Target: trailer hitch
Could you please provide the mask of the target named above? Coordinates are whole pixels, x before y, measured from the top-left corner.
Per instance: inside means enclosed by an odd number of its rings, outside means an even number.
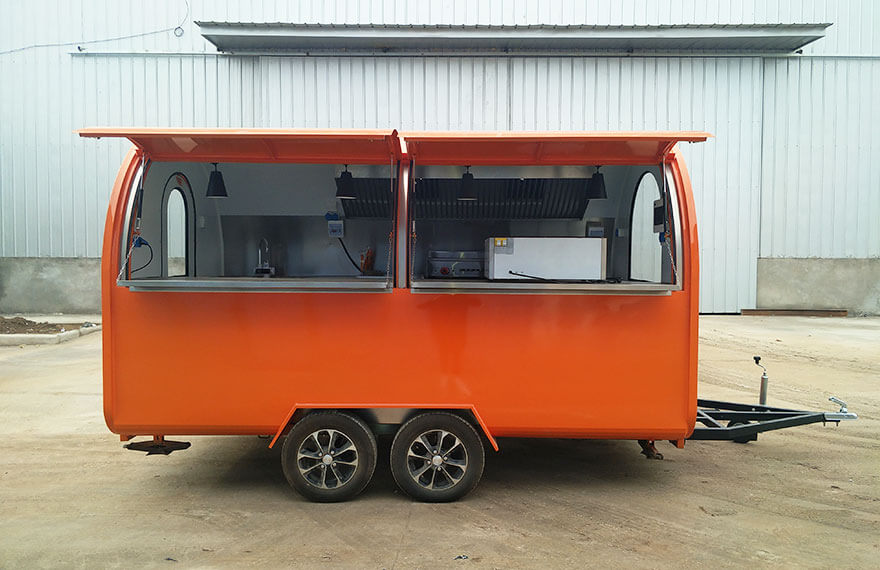
[[[839,412],[825,412],[824,415],[826,421],[831,421],[837,423],[842,420],[854,420],[858,418],[857,414],[848,411],[847,404],[846,402],[832,395],[828,400],[840,406]]]
[[[848,410],[845,402],[833,396],[829,400],[839,405],[841,410],[834,412],[827,412],[790,409],[748,404],[701,399],[696,400],[698,406],[696,420],[697,424],[689,440],[728,440],[740,443],[756,440],[759,433],[809,424],[858,420],[858,415]]]
[[[168,455],[175,451],[188,449],[191,445],[189,442],[184,442],[167,440],[161,435],[154,435],[152,440],[129,443],[123,446],[127,449],[135,451],[146,452],[146,456],[153,455]]]

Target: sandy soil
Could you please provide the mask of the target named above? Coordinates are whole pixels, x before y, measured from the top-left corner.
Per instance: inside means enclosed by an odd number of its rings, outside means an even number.
[[[834,409],[826,400],[832,393],[848,401],[861,420],[836,427],[817,424],[763,435],[754,443],[689,442],[683,451],[661,443],[665,461],[645,461],[635,443],[619,441],[501,440],[501,453],[488,453],[484,479],[475,492],[456,504],[438,505],[416,504],[396,492],[387,466],[381,461],[372,484],[356,502],[323,506],[302,501],[283,481],[278,453],[256,438],[191,438],[192,449],[163,458],[126,451],[102,423],[100,387],[100,334],[95,334],[60,345],[0,348],[0,567],[334,567],[349,568],[468,567],[483,568],[538,567],[878,567],[880,550],[880,319],[825,319],[750,317],[704,317],[701,322],[701,397],[756,402],[760,372],[750,357],[759,353],[770,370],[770,404],[815,409]]]
[[[79,329],[84,323],[61,323],[39,322],[21,317],[4,317],[0,316],[0,334],[53,334],[66,331]]]

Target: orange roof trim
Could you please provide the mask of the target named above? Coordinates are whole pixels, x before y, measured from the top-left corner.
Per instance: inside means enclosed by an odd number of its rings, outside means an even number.
[[[157,128],[98,128],[84,128],[76,132],[82,137],[100,138],[105,137],[127,138],[151,159],[158,161],[209,162],[240,162],[281,163],[292,162],[315,163],[387,164],[402,157],[401,144],[396,130],[261,129],[179,129]]]
[[[706,132],[678,131],[659,132],[456,132],[416,132],[400,133],[404,140],[404,151],[418,163],[426,164],[489,165],[534,164],[546,164],[567,165],[658,164],[678,142],[702,142],[713,135]]]

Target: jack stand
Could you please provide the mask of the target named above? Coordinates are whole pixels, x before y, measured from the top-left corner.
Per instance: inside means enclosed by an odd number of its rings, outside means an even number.
[[[663,455],[655,449],[654,440],[637,440],[642,449],[641,454],[645,455],[646,459],[650,459],[663,460]]]
[[[146,452],[147,456],[157,454],[168,455],[174,451],[183,450],[187,449],[192,445],[188,442],[183,442],[167,440],[161,435],[154,435],[152,441],[145,441],[129,443],[123,446],[129,450]]]
[[[763,406],[767,404],[767,395],[769,379],[767,373],[767,368],[760,364],[761,358],[760,356],[753,356],[755,364],[762,368],[763,372],[761,377],[759,397],[759,404]]]

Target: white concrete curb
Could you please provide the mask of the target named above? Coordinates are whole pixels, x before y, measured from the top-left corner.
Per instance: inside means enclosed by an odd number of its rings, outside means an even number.
[[[83,327],[79,329],[53,334],[0,334],[0,346],[34,345],[51,344],[56,344],[74,339],[75,338],[93,333],[102,329],[101,325],[89,327]]]

